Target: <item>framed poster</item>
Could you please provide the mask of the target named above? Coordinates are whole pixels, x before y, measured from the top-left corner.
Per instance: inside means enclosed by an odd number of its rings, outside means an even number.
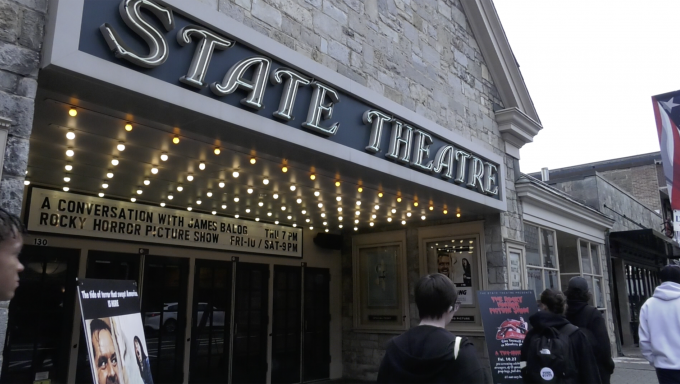
[[[467,335],[481,335],[483,330],[478,305],[476,292],[481,289],[485,289],[487,285],[486,257],[484,251],[484,221],[471,222],[419,228],[418,233],[419,240],[420,276],[436,273],[440,273],[449,277],[455,286],[458,296],[457,300],[460,304],[460,308],[446,329]]]
[[[406,270],[404,253],[405,245],[404,231],[390,232],[353,236],[353,265],[354,287],[354,326],[357,330],[392,331],[402,331],[408,328],[408,285],[406,281]]]

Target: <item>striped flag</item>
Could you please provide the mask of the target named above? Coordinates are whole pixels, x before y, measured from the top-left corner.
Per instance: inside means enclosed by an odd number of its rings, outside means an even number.
[[[671,93],[652,97],[663,165],[664,174],[667,184],[668,192],[673,210],[680,210],[680,132],[678,129],[680,118],[680,91],[676,91]]]

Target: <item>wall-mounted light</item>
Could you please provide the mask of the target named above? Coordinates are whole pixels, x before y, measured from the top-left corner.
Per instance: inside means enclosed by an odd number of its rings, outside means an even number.
[[[71,107],[68,112],[69,116],[73,117],[77,116],[78,112],[77,111],[74,107]]]
[[[256,164],[257,161],[255,157],[251,157],[249,161],[251,162],[249,163],[253,165]]]
[[[129,132],[132,131],[133,127],[131,123],[126,123],[125,126],[125,130]]]
[[[214,153],[215,155],[219,155],[221,153],[221,149],[219,147],[215,147],[214,149]]]
[[[180,140],[179,136],[175,135],[172,140],[173,144],[177,144],[181,141]]]

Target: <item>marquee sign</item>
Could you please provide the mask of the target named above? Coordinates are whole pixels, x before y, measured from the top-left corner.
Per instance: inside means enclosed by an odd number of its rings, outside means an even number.
[[[139,242],[144,242],[173,245],[296,257],[302,257],[302,229],[185,211],[131,203],[38,188],[33,188],[31,192],[27,227],[29,231]]]
[[[503,181],[499,174],[499,164],[401,118],[389,111],[376,108],[353,95],[336,89],[301,70],[294,69],[247,45],[189,18],[159,0],[85,0],[83,11],[79,50],[182,88],[246,110],[294,128],[303,130],[331,141],[391,161],[449,182],[456,188],[465,188],[500,201]]]

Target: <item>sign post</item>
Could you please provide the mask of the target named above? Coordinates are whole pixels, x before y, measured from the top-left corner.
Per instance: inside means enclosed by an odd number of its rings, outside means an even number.
[[[508,290],[506,291],[478,291],[478,298],[494,384],[522,384],[522,379],[520,369],[520,357],[522,344],[529,329],[528,318],[538,311],[534,292],[529,290]]]
[[[123,383],[136,384],[153,384],[148,356],[148,352],[140,310],[140,303],[136,281],[83,279],[78,282],[78,295],[86,338],[89,359],[95,384]]]

